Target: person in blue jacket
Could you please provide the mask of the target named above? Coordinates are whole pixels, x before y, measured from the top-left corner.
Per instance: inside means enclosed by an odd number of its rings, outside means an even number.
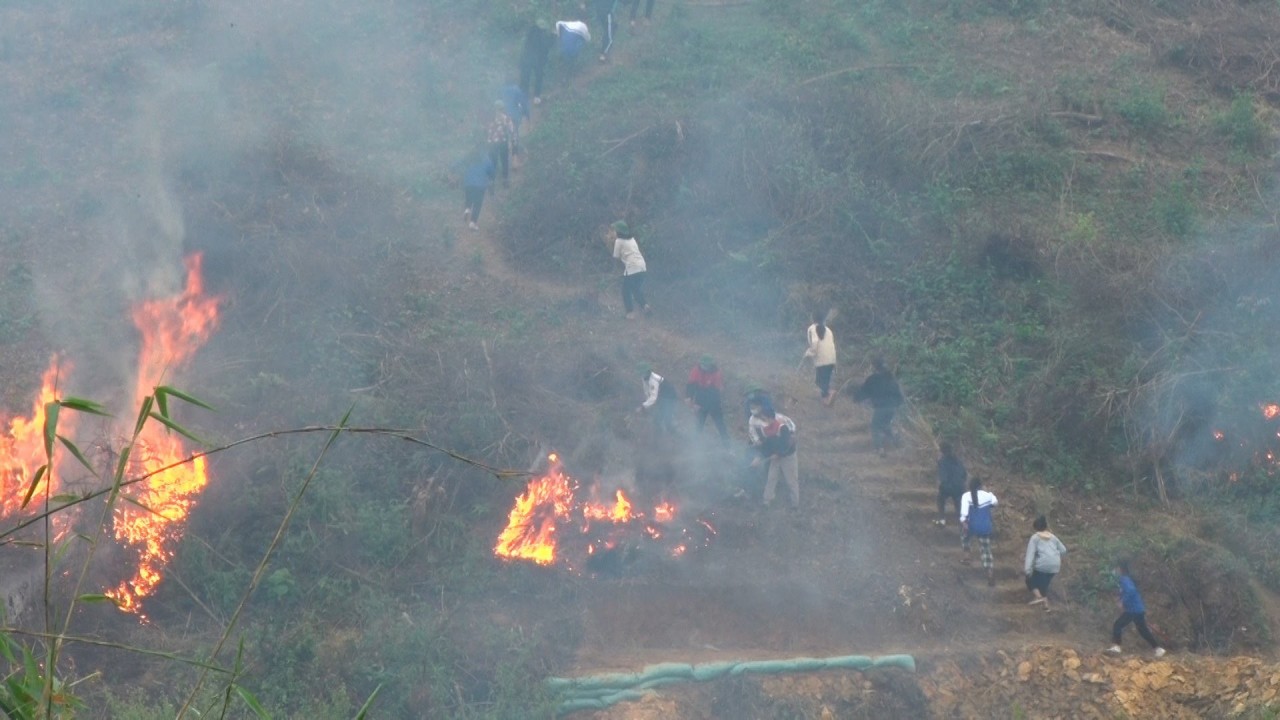
[[[464,215],[464,219],[471,229],[477,229],[481,209],[486,192],[494,181],[496,169],[493,159],[488,152],[478,150],[463,161]]]
[[[516,81],[512,80],[503,87],[500,92],[500,97],[504,105],[505,111],[512,121],[514,128],[511,150],[513,156],[518,156],[521,152],[520,136],[522,122],[531,118],[529,99],[527,95]]]
[[[1117,580],[1120,591],[1120,602],[1123,612],[1113,625],[1112,636],[1113,645],[1106,651],[1111,654],[1119,654],[1123,651],[1120,644],[1123,629],[1131,622],[1135,625],[1139,634],[1153,649],[1154,656],[1158,658],[1163,656],[1165,652],[1148,627],[1145,618],[1145,605],[1139,591],[1130,574],[1128,563],[1120,560],[1113,569],[1113,574]]]
[[[558,46],[560,55],[565,62],[571,63],[577,58],[581,51],[591,40],[589,28],[583,21],[558,21],[555,26]]]

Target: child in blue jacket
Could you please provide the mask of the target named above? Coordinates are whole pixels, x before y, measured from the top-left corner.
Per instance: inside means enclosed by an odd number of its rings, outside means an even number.
[[[1113,626],[1112,639],[1113,645],[1106,651],[1111,654],[1119,654],[1123,651],[1120,645],[1122,631],[1128,624],[1133,623],[1141,637],[1149,643],[1154,650],[1154,656],[1158,658],[1163,656],[1166,651],[1160,645],[1148,627],[1145,618],[1145,605],[1139,591],[1130,575],[1127,561],[1119,561],[1112,571],[1117,580],[1120,591],[1120,603],[1122,607],[1122,613]]]

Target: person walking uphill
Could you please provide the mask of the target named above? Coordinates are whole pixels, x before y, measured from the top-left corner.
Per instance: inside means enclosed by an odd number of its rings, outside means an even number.
[[[503,187],[509,187],[509,173],[511,152],[515,136],[515,127],[514,122],[508,114],[503,100],[497,100],[494,105],[495,114],[488,127],[487,136],[489,151],[494,163],[495,167],[500,169]]]
[[[551,49],[555,46],[556,38],[550,30],[546,20],[538,19],[527,30],[521,52],[519,64],[520,76],[519,87],[526,97],[531,97],[534,105],[540,105],[545,70]]]
[[[642,382],[645,393],[645,401],[636,409],[637,414],[652,410],[654,427],[656,431],[675,435],[674,416],[674,410],[677,398],[675,389],[660,375],[653,371],[652,366],[646,363],[641,363],[637,369],[641,372]]]
[[[1049,610],[1048,589],[1051,582],[1061,568],[1061,558],[1067,551],[1065,546],[1048,528],[1047,518],[1040,514],[1033,523],[1034,534],[1029,539],[1024,562],[1024,570],[1027,588],[1033,593],[1033,599],[1028,603],[1032,605],[1043,603],[1047,612]]]
[[[963,564],[971,564],[970,552],[972,539],[976,537],[980,550],[981,563],[986,572],[988,587],[994,587],[993,557],[990,544],[993,531],[992,509],[999,503],[995,495],[982,489],[982,481],[976,477],[970,480],[969,491],[963,496],[960,511],[960,519],[962,531],[962,548],[964,552]]]
[[[712,357],[704,355],[690,371],[686,388],[686,399],[697,411],[697,429],[700,434],[709,416],[715,424],[723,443],[727,447],[729,443],[729,436],[724,418],[722,398],[723,388],[723,376]]]
[[[798,461],[796,435],[796,426],[790,418],[775,411],[771,408],[762,408],[760,414],[764,424],[762,428],[763,443],[761,449],[761,456],[752,461],[752,468],[768,461],[768,474],[763,496],[763,504],[767,509],[774,499],[777,483],[780,477],[785,481],[790,492],[791,508],[795,510],[799,509]]]
[[[601,37],[601,53],[599,57],[599,62],[606,62],[612,47],[615,16],[618,0],[589,0],[593,12],[598,22],[598,31]]]
[[[967,481],[967,470],[957,455],[953,445],[949,442],[943,442],[940,446],[940,456],[937,462],[937,473],[939,484],[937,499],[938,518],[934,521],[935,525],[946,526],[945,512],[947,500],[951,500],[958,516],[961,508],[962,496],[965,492]]]
[[[859,402],[869,401],[874,409],[871,425],[872,444],[883,458],[890,444],[896,444],[892,424],[897,408],[905,401],[900,386],[882,357],[874,357],[873,362],[873,372],[854,393],[854,399]]]
[[[495,171],[492,157],[485,151],[476,151],[470,157],[463,161],[464,219],[473,230],[478,228],[478,222],[485,195],[494,179]]]
[[[830,389],[832,376],[836,364],[837,353],[834,334],[825,324],[823,319],[815,312],[812,316],[812,323],[807,330],[808,347],[804,356],[813,360],[815,371],[815,381],[821,394],[821,400],[829,406],[834,399]]]
[[[1123,629],[1132,622],[1136,627],[1140,636],[1152,647],[1154,656],[1158,658],[1163,656],[1166,652],[1156,639],[1147,625],[1145,617],[1145,605],[1138,589],[1131,576],[1127,561],[1119,561],[1113,569],[1113,574],[1116,578],[1120,589],[1120,602],[1123,612],[1113,625],[1112,638],[1113,645],[1106,650],[1111,654],[1119,654],[1123,651],[1120,644]]]
[[[622,297],[627,319],[634,319],[636,307],[648,314],[651,310],[645,299],[643,288],[647,270],[647,265],[636,240],[625,221],[617,221],[611,226],[608,237],[613,243],[612,256],[623,263]]]

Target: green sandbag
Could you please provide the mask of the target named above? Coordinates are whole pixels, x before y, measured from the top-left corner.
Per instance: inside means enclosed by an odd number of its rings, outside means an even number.
[[[635,690],[648,690],[672,684],[689,682],[692,678],[668,677],[659,677],[643,682],[634,687]]]
[[[661,678],[693,679],[693,666],[687,663],[669,662],[647,665],[641,673],[640,682]]]
[[[599,710],[607,707],[600,699],[580,699],[565,701],[560,705],[557,712],[561,715],[565,715],[582,710]]]
[[[730,671],[730,676],[737,676],[744,673],[773,674],[791,671],[790,661],[784,660],[770,660],[768,661],[753,661],[740,663]]]
[[[636,673],[609,673],[600,675],[568,679],[568,685],[547,684],[553,689],[563,688],[576,689],[614,688],[619,689],[631,687],[641,681],[640,675]]]
[[[813,671],[823,669],[826,665],[826,659],[821,659],[808,657],[792,658],[787,661],[790,665],[789,670],[799,672]]]
[[[829,669],[850,669],[863,670],[872,666],[873,662],[871,657],[856,655],[827,658],[825,661],[824,666]]]
[[[706,681],[718,678],[728,674],[739,663],[732,661],[715,662],[705,663],[693,666],[693,679],[697,681]]]
[[[600,699],[600,702],[607,708],[620,702],[636,700],[642,699],[646,694],[645,692],[636,690],[623,690]]]
[[[912,672],[916,672],[916,664],[912,655],[892,655],[879,657],[874,660],[873,667],[899,667]]]

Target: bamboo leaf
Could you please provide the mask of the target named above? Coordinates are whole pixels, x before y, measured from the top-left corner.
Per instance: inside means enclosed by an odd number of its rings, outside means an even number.
[[[87,399],[76,397],[65,397],[58,401],[61,406],[79,412],[107,417],[113,417],[103,405]]]
[[[201,445],[208,445],[210,444],[197,436],[192,432],[166,417],[155,413],[151,413],[151,417],[172,430]]]
[[[98,593],[94,593],[90,594],[84,594],[80,595],[76,598],[78,602],[91,603],[114,602],[111,598],[104,594]]]
[[[365,720],[366,716],[379,692],[383,688],[383,684],[381,682],[372,692],[370,696],[361,707],[353,720]]]
[[[257,716],[259,718],[263,720],[271,720],[271,716],[262,706],[255,696],[247,690],[236,684],[235,689],[237,693]]]
[[[147,419],[151,414],[151,409],[153,406],[154,400],[152,396],[147,396],[142,401],[137,418],[134,433],[135,437],[140,434],[145,424]]]
[[[82,496],[75,494],[59,494],[50,498],[50,503],[70,503],[79,500]]]
[[[42,465],[38,468],[22,502],[21,507],[26,508],[33,496],[39,484],[46,474],[49,466],[47,465]]]
[[[214,411],[212,406],[197,398],[189,394],[169,386],[160,386],[156,388],[157,393],[162,391],[167,395],[171,395],[191,404],[207,410]]]
[[[51,461],[52,457],[58,419],[61,407],[59,403],[53,401],[45,405],[46,415],[43,428],[44,444],[44,450],[46,458]]]
[[[114,502],[118,489],[119,484],[124,475],[126,469],[132,452],[132,444],[122,447],[116,470],[113,479],[113,487],[108,502]]]
[[[57,438],[68,451],[87,469],[96,477],[97,473],[82,451],[70,440],[62,435],[58,435]]]
[[[165,417],[169,417],[167,395],[164,391],[163,387],[156,387],[154,391],[154,395],[159,414]]]

